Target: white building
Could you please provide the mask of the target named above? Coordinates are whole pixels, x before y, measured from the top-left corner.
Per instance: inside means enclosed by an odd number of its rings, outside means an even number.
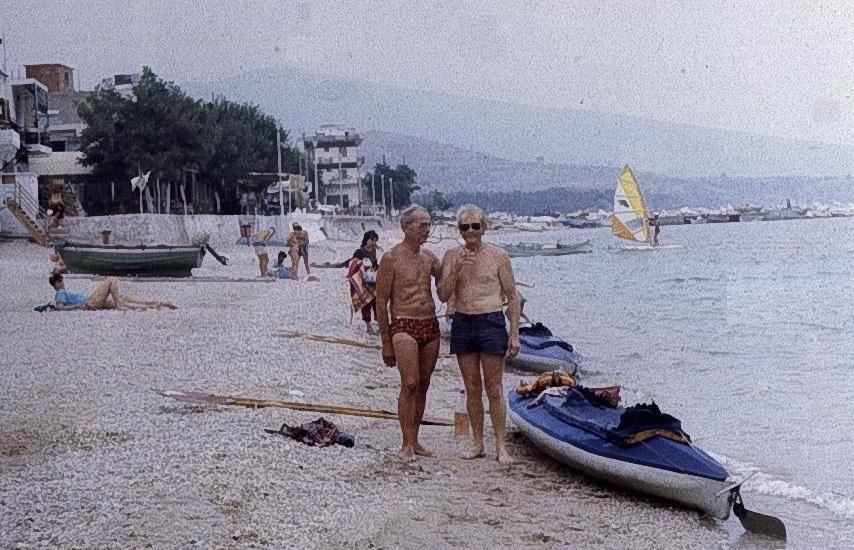
[[[314,136],[304,137],[298,143],[298,148],[308,154],[309,161],[315,168],[316,181],[307,182],[315,192],[315,199],[318,185],[325,190],[325,204],[334,205],[343,208],[353,208],[361,203],[361,168],[365,159],[357,153],[362,140],[354,128],[335,124],[321,125],[319,130]]]

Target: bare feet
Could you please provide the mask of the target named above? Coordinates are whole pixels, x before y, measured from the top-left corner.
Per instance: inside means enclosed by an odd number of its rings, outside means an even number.
[[[414,444],[414,450],[415,454],[419,456],[430,457],[434,456],[432,452],[426,448],[419,443]]]
[[[497,453],[497,460],[500,464],[507,465],[511,464],[515,462],[513,458],[509,454],[506,450],[504,450]]]
[[[464,460],[471,460],[485,457],[485,454],[483,446],[476,446],[471,450],[467,452],[460,455],[460,458]]]
[[[414,446],[409,445],[402,448],[399,454],[401,460],[405,462],[411,462],[416,460],[416,452]]]

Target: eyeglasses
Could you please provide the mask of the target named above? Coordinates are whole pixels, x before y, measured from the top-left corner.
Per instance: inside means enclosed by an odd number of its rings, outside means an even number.
[[[430,229],[432,226],[432,222],[424,222],[420,223],[410,223],[409,225],[414,227],[418,229]]]
[[[475,222],[476,223],[466,224],[459,224],[459,228],[460,232],[466,232],[470,229],[474,231],[480,231],[482,226],[481,223]]]

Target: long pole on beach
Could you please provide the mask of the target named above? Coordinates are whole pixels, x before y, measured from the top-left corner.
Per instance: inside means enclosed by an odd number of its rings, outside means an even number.
[[[175,390],[154,390],[157,394],[175,399],[182,402],[188,403],[214,405],[231,405],[257,409],[269,407],[334,414],[378,418],[392,420],[399,420],[398,415],[390,411],[355,407],[285,401],[270,399],[262,399],[232,396],[225,396]],[[424,417],[421,422],[422,425],[452,426],[453,422],[446,419]]]
[[[372,176],[371,181],[372,200],[373,214],[376,215],[376,205],[375,182],[375,171],[370,175]]]
[[[281,148],[280,133],[280,128],[277,124],[276,130],[277,134],[277,179],[280,208],[280,218],[284,218],[284,206],[282,184]],[[290,210],[290,192],[289,194],[289,212]]]
[[[342,158],[339,150],[339,205],[342,210],[343,208],[343,185],[344,179],[342,167]]]
[[[318,171],[317,146],[317,142],[316,140],[313,142],[312,155],[314,162],[314,194],[315,202],[318,206],[320,204],[319,194]]]
[[[390,184],[389,182],[390,192],[390,212],[393,217],[394,211],[394,193],[393,182],[394,182],[393,178],[389,178]]]
[[[381,194],[383,209],[383,218],[386,218],[387,212],[386,205],[385,182],[385,178],[384,174],[381,174]]]

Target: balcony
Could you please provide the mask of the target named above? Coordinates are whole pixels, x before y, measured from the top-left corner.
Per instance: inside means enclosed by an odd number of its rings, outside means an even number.
[[[24,138],[24,145],[30,155],[46,155],[52,152],[50,145],[49,135],[45,132],[39,133],[31,129],[27,129]]]

